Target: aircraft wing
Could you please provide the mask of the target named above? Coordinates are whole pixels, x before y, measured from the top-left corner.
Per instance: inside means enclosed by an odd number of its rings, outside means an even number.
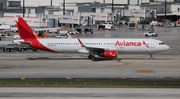
[[[57,30],[61,28],[59,27],[57,28],[33,28],[33,31],[37,31],[50,30]]]
[[[110,47],[99,47],[95,46],[97,47],[90,46],[92,47],[88,46],[82,46],[83,48],[77,52],[84,53],[101,53],[108,50],[117,50],[117,49]]]
[[[94,53],[103,52],[107,50],[117,50],[117,49],[109,47],[89,47],[87,46],[85,47],[89,52]]]
[[[78,40],[82,47],[86,49],[82,49],[81,51],[85,52],[83,51],[89,52],[98,53],[99,52],[103,52],[107,50],[117,50],[117,49],[110,47],[99,47],[95,46],[97,47],[91,46],[86,46],[82,43],[80,39],[78,37]]]
[[[115,48],[105,47],[92,47],[86,46],[85,48],[92,51],[97,51],[98,49],[98,51],[111,50],[117,50]]]

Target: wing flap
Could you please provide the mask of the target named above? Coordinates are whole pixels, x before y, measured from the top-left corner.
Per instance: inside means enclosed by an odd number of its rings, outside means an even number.
[[[103,52],[107,50],[117,50],[117,49],[109,47],[95,47],[85,46],[85,49],[89,51],[89,53],[96,53]]]

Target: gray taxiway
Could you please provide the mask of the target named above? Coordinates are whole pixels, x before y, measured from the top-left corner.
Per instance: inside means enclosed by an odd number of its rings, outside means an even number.
[[[23,76],[26,78],[63,78],[64,76],[68,76],[74,78],[118,78],[119,76],[123,76],[129,78],[141,78],[145,77],[148,78],[175,77],[180,77],[180,70],[179,65],[180,55],[155,55],[153,56],[157,58],[154,60],[150,60],[148,55],[122,55],[118,58],[121,59],[122,57],[122,60],[115,59],[111,60],[103,60],[95,61],[95,62],[88,59],[87,60],[87,55],[72,54],[66,55],[67,54],[62,54],[42,53],[44,52],[38,53],[39,52],[33,53],[24,53],[18,52],[20,53],[1,53],[0,62],[0,78],[20,78],[18,77]],[[142,70],[151,71],[147,73],[146,73]]]
[[[6,88],[2,87],[4,88],[0,88],[0,97],[3,99],[61,99],[59,98],[66,99],[179,99],[180,95],[180,89],[172,89],[160,88],[156,89],[146,88],[17,88],[19,87]]]

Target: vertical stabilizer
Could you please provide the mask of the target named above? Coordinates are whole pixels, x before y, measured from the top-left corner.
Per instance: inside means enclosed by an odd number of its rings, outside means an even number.
[[[35,35],[34,35],[33,31],[29,25],[27,24],[23,18],[19,17],[18,20],[18,22],[16,22],[18,28],[18,32],[20,37],[20,39],[26,40],[27,39],[36,39]]]

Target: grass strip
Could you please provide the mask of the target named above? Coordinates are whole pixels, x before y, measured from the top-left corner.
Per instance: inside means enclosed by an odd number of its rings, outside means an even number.
[[[0,80],[0,87],[97,87],[114,88],[180,88],[180,80],[146,80],[8,80],[10,79],[6,80],[6,79],[4,80]]]

